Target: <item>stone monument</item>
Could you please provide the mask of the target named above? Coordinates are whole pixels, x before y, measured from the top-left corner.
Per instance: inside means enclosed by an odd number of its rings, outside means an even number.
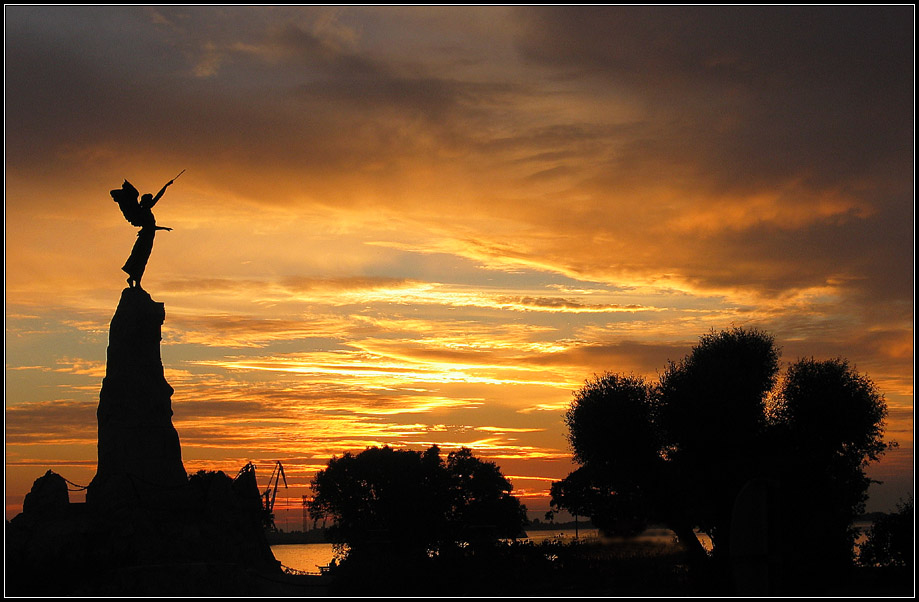
[[[111,193],[129,220],[142,228],[125,270],[130,276],[111,321],[106,369],[97,410],[98,432],[98,466],[84,503],[71,503],[68,494],[68,481],[50,470],[36,481],[23,506],[23,512],[8,522],[6,533],[6,591],[11,595],[43,596],[210,595],[267,595],[284,574],[272,553],[264,531],[264,511],[254,474],[234,480],[221,471],[186,475],[178,434],[172,422],[171,398],[174,391],[165,378],[160,351],[161,329],[165,319],[164,304],[156,302],[139,284],[152,246],[152,234],[157,228],[149,210],[165,191],[136,203],[136,190],[126,182],[129,194]]]
[[[97,472],[87,491],[87,503],[95,506],[110,507],[122,504],[164,504],[187,485],[187,476],[182,460],[178,434],[172,423],[171,397],[174,391],[166,380],[160,352],[161,328],[165,318],[164,304],[153,301],[149,293],[138,287],[123,289],[119,304],[111,322],[105,378],[102,385],[97,413],[98,427],[98,461]]]

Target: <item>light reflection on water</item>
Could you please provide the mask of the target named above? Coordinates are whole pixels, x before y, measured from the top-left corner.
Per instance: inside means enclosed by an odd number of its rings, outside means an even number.
[[[321,567],[328,566],[335,556],[334,545],[329,543],[307,543],[305,544],[284,544],[272,545],[271,549],[276,559],[284,566],[299,571],[318,574]]]
[[[332,544],[322,543],[309,543],[305,544],[281,544],[270,546],[275,557],[282,565],[300,571],[312,573],[319,573],[319,568],[330,564],[336,554]],[[576,537],[580,540],[598,539],[599,535],[598,530],[594,529],[578,529],[576,534],[575,529],[529,531],[526,538],[517,541],[529,540],[536,543],[547,540],[557,539],[566,542],[573,541]],[[629,541],[667,543],[674,541],[674,536],[672,532],[666,529],[649,529]],[[707,537],[703,536],[703,545],[710,547]]]
[[[676,543],[676,536],[670,529],[653,527],[647,529],[639,535],[629,538],[619,538],[601,537],[597,528],[577,529],[567,529],[558,531],[546,530],[527,532],[527,539],[536,542],[555,539],[567,542],[575,539],[586,540],[602,540],[609,543],[618,542],[633,542],[664,544]],[[710,538],[705,533],[696,533],[698,538],[706,550],[710,551],[712,547]]]

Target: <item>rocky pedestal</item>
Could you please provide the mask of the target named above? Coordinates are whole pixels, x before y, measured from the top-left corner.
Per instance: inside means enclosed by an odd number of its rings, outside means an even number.
[[[49,471],[38,479],[24,502],[23,512],[8,522],[6,532],[6,584],[9,595],[155,596],[172,595],[264,595],[282,574],[265,537],[260,494],[254,477],[232,479],[222,472],[200,472],[189,477],[183,465],[178,434],[172,423],[171,397],[174,391],[165,378],[160,352],[161,330],[165,315],[164,306],[138,287],[125,289],[111,323],[106,372],[98,406],[98,467],[84,503],[70,503],[65,479]]]
[[[188,483],[182,459],[178,434],[172,423],[171,397],[174,391],[165,378],[160,352],[161,328],[165,318],[164,304],[153,301],[148,293],[139,288],[125,288],[111,323],[106,372],[102,386],[97,414],[98,426],[98,462],[97,473],[87,491],[87,503],[94,506],[109,507],[134,504],[162,506],[178,496]]]

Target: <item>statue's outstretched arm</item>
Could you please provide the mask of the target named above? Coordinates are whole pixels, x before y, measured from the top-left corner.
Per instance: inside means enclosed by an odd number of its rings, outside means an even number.
[[[171,180],[165,184],[162,188],[154,197],[150,205],[151,209],[163,195],[165,192],[167,187],[173,184],[174,180]]]

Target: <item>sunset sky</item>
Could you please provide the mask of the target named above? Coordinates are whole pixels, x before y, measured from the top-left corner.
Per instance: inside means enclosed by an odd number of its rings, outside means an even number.
[[[282,461],[291,486],[277,495],[298,502],[312,476],[332,456],[380,444],[420,450],[436,442],[445,453],[463,445],[500,466],[534,517],[546,512],[548,486],[572,470],[562,416],[574,390],[601,371],[632,372],[652,378],[712,329],[753,326],[775,335],[784,359],[845,357],[877,384],[889,403],[888,437],[900,444],[868,473],[885,484],[872,486],[868,510],[889,510],[913,488],[914,158],[914,7],[195,7],[7,6],[5,12],[6,513],[14,516],[33,480],[50,468],[78,484],[88,484],[96,465],[96,406],[104,372],[109,323],[126,282],[121,267],[136,236],[108,194],[126,179],[151,194],[185,168],[155,209],[158,224],[175,228],[158,234],[142,285],[166,308],[162,352],[186,469],[235,472],[251,459],[264,483],[275,460]]]

